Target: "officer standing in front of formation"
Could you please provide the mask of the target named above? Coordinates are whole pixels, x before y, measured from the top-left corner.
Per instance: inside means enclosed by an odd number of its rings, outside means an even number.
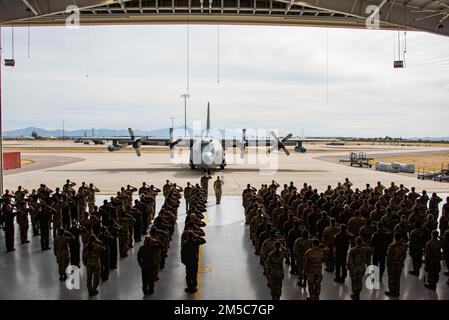
[[[348,256],[348,268],[351,280],[352,290],[353,292],[351,296],[352,300],[359,300],[362,287],[363,278],[365,274],[368,250],[367,248],[363,246],[363,241],[361,237],[357,237],[355,243],[357,244],[352,248],[350,250]]]
[[[94,234],[90,234],[87,245],[83,248],[83,262],[86,267],[87,275],[87,285],[89,296],[94,296],[99,293],[97,289],[100,282],[100,265],[101,267],[100,257],[103,252],[105,248],[102,243]]]
[[[187,288],[184,290],[189,293],[195,293],[197,290],[197,278],[199,258],[199,246],[205,244],[206,240],[198,236],[196,236],[192,230],[188,230],[186,235],[186,239],[182,241],[181,248],[181,259],[186,268],[186,278]]]
[[[54,252],[57,261],[59,274],[59,281],[63,281],[67,279],[66,269],[69,264],[69,241],[76,239],[70,232],[66,231],[61,227],[57,232],[56,236],[54,240]]]
[[[192,194],[193,189],[195,189],[191,186],[190,182],[187,182],[187,186],[184,189],[184,197],[186,205],[186,212],[189,211],[191,202]]]
[[[205,172],[204,171],[203,175],[200,180],[200,184],[202,188],[203,188],[206,193],[206,200],[208,195],[208,190],[209,180],[213,178]]]
[[[142,279],[142,288],[144,295],[152,295],[154,292],[154,283],[155,279],[154,277],[155,271],[154,269],[159,267],[159,263],[157,265],[153,262],[157,260],[160,249],[164,246],[157,240],[150,237],[152,236],[145,236],[144,243],[139,250],[137,254],[137,258],[139,265],[141,269]]]
[[[307,280],[309,295],[308,300],[319,300],[320,293],[321,289],[322,273],[322,264],[324,260],[324,250],[320,246],[319,239],[314,239],[312,244],[312,248],[307,251],[304,256],[304,264],[305,272]]]
[[[273,300],[279,300],[282,293],[282,283],[284,276],[284,268],[283,270],[284,259],[290,254],[286,248],[282,247],[280,242],[275,242],[275,249],[269,253],[265,261],[265,268],[272,297]]]
[[[171,190],[172,185],[169,180],[166,180],[166,183],[163,187],[163,194],[165,198],[167,198]]]
[[[223,176],[221,180],[219,176],[218,176],[216,180],[215,182],[214,180],[214,185],[213,185],[215,193],[216,199],[216,204],[220,204],[221,202],[222,190],[222,186],[224,183]]]

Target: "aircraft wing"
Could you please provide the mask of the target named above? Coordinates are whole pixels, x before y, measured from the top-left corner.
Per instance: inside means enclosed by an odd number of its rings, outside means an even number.
[[[292,137],[291,133],[284,137],[278,137],[274,131],[271,131],[271,137],[253,138],[246,138],[246,130],[244,129],[242,133],[242,140],[232,139],[222,139],[222,145],[226,148],[239,147],[241,151],[241,156],[243,159],[245,147],[269,147],[268,152],[270,153],[275,150],[281,150],[287,155],[291,154],[285,146],[295,146],[301,150],[301,152],[305,152],[305,148],[302,147],[303,142],[328,142],[332,141],[335,142],[340,140],[333,138],[306,138]]]

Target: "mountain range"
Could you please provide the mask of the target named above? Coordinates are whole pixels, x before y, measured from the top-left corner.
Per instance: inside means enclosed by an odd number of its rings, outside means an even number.
[[[101,137],[128,136],[129,134],[127,129],[88,129],[90,130],[82,129],[76,130],[64,130],[64,136],[69,137],[77,137],[90,136]],[[31,137],[33,131],[37,133],[38,136],[47,137],[63,137],[63,129],[50,130],[34,127],[27,127],[27,128],[3,131],[3,137]],[[165,138],[169,138],[169,128],[160,128],[162,129],[146,130],[135,129],[134,132],[136,136],[147,136]],[[449,141],[449,136],[447,137],[410,137],[409,140],[438,141]],[[174,127],[176,137],[184,134],[184,126]],[[192,135],[193,130],[189,127],[187,129],[188,135]],[[220,129],[218,130],[222,136],[225,136],[225,131]],[[240,137],[241,133],[235,132],[234,136]],[[343,136],[339,138],[345,139]]]
[[[38,136],[47,137],[62,137],[63,135],[66,137],[80,137],[87,136],[104,137],[108,136],[112,137],[117,136],[128,136],[129,134],[127,129],[91,129],[87,130],[83,129],[73,130],[65,130],[63,134],[63,129],[49,130],[41,128],[31,127],[26,128],[13,130],[3,132],[3,137],[30,137],[33,131],[37,133]],[[134,132],[136,136],[147,136],[164,137],[164,138],[169,136],[169,131],[168,127],[163,129],[149,130],[143,130],[135,129]],[[184,127],[177,127],[174,131],[179,130],[184,129]],[[191,133],[191,129],[189,127],[187,132]]]

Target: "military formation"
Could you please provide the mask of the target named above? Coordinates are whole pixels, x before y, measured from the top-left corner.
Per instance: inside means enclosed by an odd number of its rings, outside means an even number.
[[[344,284],[349,272],[352,289],[351,299],[359,300],[363,285],[364,276],[370,273],[368,266],[376,266],[379,271],[377,281],[381,282],[386,269],[388,276],[388,290],[385,294],[391,297],[399,297],[401,276],[408,252],[412,262],[412,269],[408,272],[414,276],[419,276],[422,269],[425,274],[425,287],[435,291],[438,283],[442,259],[449,267],[449,197],[447,198],[440,216],[439,205],[443,200],[434,192],[430,197],[425,190],[419,195],[412,186],[410,190],[402,185],[397,186],[393,181],[387,188],[379,182],[374,188],[367,184],[365,189],[353,189],[351,181],[347,178],[333,189],[330,185],[325,191],[320,193],[306,182],[300,190],[293,183],[285,184],[279,193],[280,184],[273,180],[270,185],[264,184],[258,189],[248,184],[242,195],[246,223],[249,227],[251,240],[262,265],[273,300],[279,300],[282,293],[282,283],[284,276],[283,264],[290,265],[290,274],[298,276],[298,287],[308,287],[309,300],[319,300],[324,262],[324,272],[335,273],[334,282]]]
[[[144,237],[144,245],[138,250],[137,259],[142,271],[142,290],[145,295],[154,294],[154,282],[158,280],[158,271],[164,268],[170,241],[175,230],[182,191],[188,205],[186,225],[183,235],[183,243],[193,242],[197,244],[205,244],[202,218],[206,208],[206,191],[198,184],[191,186],[189,182],[185,190],[168,180],[161,190],[144,182],[139,189],[130,185],[124,187],[108,200],[104,200],[101,206],[96,205],[96,194],[101,190],[92,184],[82,183],[78,188],[75,182],[67,180],[63,187],[52,190],[42,183],[38,189],[29,191],[19,186],[16,192],[5,191],[1,199],[1,208],[0,223],[5,233],[5,241],[7,252],[15,252],[15,228],[19,228],[21,244],[25,245],[31,243],[27,236],[39,237],[42,251],[50,250],[50,239],[53,238],[53,249],[58,267],[59,280],[64,282],[68,277],[66,268],[70,265],[81,268],[81,262],[85,266],[87,275],[87,288],[90,296],[97,296],[100,283],[108,280],[110,271],[117,268],[119,258],[126,258],[130,249]],[[198,265],[198,252],[194,253],[184,249],[182,262],[186,264],[189,292],[196,291],[196,273],[193,261]],[[162,190],[164,197],[164,203],[156,215],[156,197]]]
[[[285,264],[290,265],[290,273],[298,277],[298,286],[308,289],[309,299],[319,300],[324,271],[335,273],[335,282],[344,284],[349,274],[352,288],[352,299],[358,300],[363,289],[363,281],[368,266],[378,266],[380,282],[386,270],[388,275],[388,290],[385,294],[392,297],[400,297],[400,282],[406,256],[410,255],[411,265],[410,276],[425,274],[425,287],[436,291],[443,260],[445,267],[449,266],[449,197],[443,205],[441,214],[438,207],[443,200],[435,193],[430,196],[424,191],[417,193],[414,188],[408,189],[402,185],[385,187],[379,181],[373,189],[369,184],[362,190],[352,187],[352,183],[347,179],[334,188],[330,186],[322,193],[305,183],[300,190],[291,182],[282,187],[275,180],[257,189],[248,184],[242,195],[245,217],[255,252],[259,257],[273,299],[280,300]],[[110,271],[117,268],[119,258],[126,258],[130,249],[145,238],[136,258],[142,274],[142,290],[145,296],[153,294],[159,271],[163,269],[177,221],[180,203],[183,197],[186,204],[185,226],[181,236],[181,260],[186,270],[186,293],[194,293],[198,291],[197,276],[200,265],[201,245],[206,243],[204,230],[210,175],[204,174],[196,185],[188,183],[185,189],[168,180],[161,190],[144,182],[140,188],[129,185],[121,189],[98,207],[96,203],[96,194],[101,191],[94,184],[82,182],[80,186],[69,180],[60,188],[51,189],[44,184],[30,192],[20,186],[13,192],[6,190],[0,199],[1,205],[0,225],[4,231],[7,252],[14,252],[17,226],[22,246],[30,243],[29,236],[40,239],[41,251],[50,250],[51,241],[58,268],[59,280],[67,280],[67,266],[85,266],[87,275],[87,288],[90,296],[97,296],[100,283],[108,280]],[[217,177],[213,184],[217,205],[221,199],[223,178]],[[161,209],[156,214],[156,197],[162,192],[164,199]]]

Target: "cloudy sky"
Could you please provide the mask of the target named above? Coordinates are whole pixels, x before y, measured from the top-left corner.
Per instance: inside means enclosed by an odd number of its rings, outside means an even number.
[[[205,119],[207,101],[211,103],[213,126],[223,128],[274,128],[299,134],[303,128],[305,136],[448,136],[449,100],[449,39],[431,34],[407,32],[406,69],[393,69],[397,32],[293,27],[190,25],[189,30],[190,45],[188,121]],[[67,129],[98,128],[124,129],[130,126],[141,129],[156,129],[171,126],[170,117],[175,117],[175,125],[183,125],[184,105],[180,95],[187,90],[186,25],[171,26],[126,26],[84,27],[78,30],[69,30],[64,27],[36,27],[31,29],[30,58],[27,54],[27,28],[16,28],[14,32],[16,68],[2,68],[4,130],[34,126],[49,129],[59,129],[64,119]],[[11,57],[11,28],[2,28],[3,57]]]

